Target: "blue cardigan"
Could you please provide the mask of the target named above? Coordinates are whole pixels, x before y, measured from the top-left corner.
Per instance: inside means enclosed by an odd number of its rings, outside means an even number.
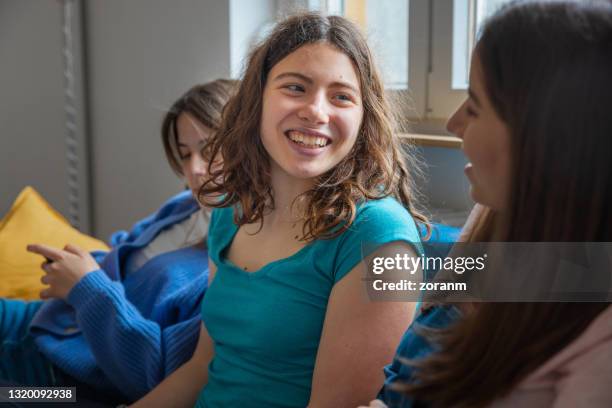
[[[113,235],[111,239],[112,250],[108,253],[100,251],[93,253],[101,268],[88,274],[70,291],[66,302],[57,299],[45,302],[32,321],[30,329],[40,350],[52,363],[71,376],[102,391],[120,393],[132,400],[140,398],[191,357],[197,342],[200,325],[199,307],[207,285],[208,267],[207,251],[199,248],[189,247],[159,255],[125,277],[122,268],[130,254],[148,245],[161,230],[185,219],[200,208],[188,190],[172,198],[155,214],[137,223],[130,233],[122,231]]]

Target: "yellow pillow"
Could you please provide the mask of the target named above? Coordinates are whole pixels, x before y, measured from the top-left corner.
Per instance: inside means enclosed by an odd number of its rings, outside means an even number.
[[[26,245],[33,243],[39,243],[56,247],[63,248],[66,244],[71,243],[89,251],[98,250],[107,250],[108,246],[104,242],[81,233],[72,227],[64,217],[50,206],[32,187],[28,186],[22,190],[7,214],[0,222],[0,296],[9,298],[38,299],[40,290],[46,287],[39,281],[44,273],[40,267],[45,258],[26,251]]]

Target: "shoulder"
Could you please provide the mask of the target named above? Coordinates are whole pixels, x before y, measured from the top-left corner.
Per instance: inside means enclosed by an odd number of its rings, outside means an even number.
[[[555,389],[555,407],[573,407],[578,406],[601,407],[612,407],[612,389],[609,384],[612,377],[612,333],[612,306],[608,306],[588,327],[586,331],[525,379],[513,392],[518,395],[531,390],[535,384],[550,383]]]
[[[184,212],[192,212],[198,209],[199,205],[190,190],[185,190],[169,198],[160,208],[158,212],[158,219],[166,217],[172,215]]]
[[[211,213],[210,220],[210,230],[215,229],[227,227],[233,225],[234,207],[230,206],[231,207],[214,208]]]
[[[382,243],[397,240],[407,241],[415,243],[420,243],[420,236],[414,220],[409,211],[402,206],[398,201],[391,197],[387,197],[379,200],[370,200],[359,205],[355,219],[344,235],[344,240],[357,239],[361,242],[373,241]]]
[[[208,234],[208,239],[207,244],[209,251],[211,257],[216,260],[217,250],[224,247],[227,240],[231,240],[237,227],[234,222],[234,206],[228,207],[214,208],[211,213]]]
[[[381,249],[388,244],[395,242],[402,242],[407,244],[418,254],[424,254],[418,230],[412,216],[402,205],[393,198],[389,197],[381,199],[364,202],[358,206],[355,218],[348,229],[327,244],[335,246],[334,257],[335,266],[333,269],[336,282],[347,274],[363,259]],[[331,253],[330,249],[326,247],[326,253]]]
[[[198,205],[197,201],[190,190],[184,190],[169,198],[163,206],[167,206],[178,207]]]
[[[414,224],[413,218],[406,208],[403,207],[397,200],[392,197],[386,197],[386,198],[375,200],[369,200],[358,205],[355,223],[377,222],[392,225],[405,225]]]

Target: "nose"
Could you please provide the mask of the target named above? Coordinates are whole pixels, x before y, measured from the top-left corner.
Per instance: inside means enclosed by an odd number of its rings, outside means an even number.
[[[467,101],[464,101],[449,119],[446,125],[446,129],[452,134],[462,139],[463,139],[463,131],[465,126],[466,106]]]
[[[326,96],[323,92],[314,93],[312,97],[307,100],[298,112],[298,116],[303,120],[313,124],[326,124],[329,120],[328,106]]]
[[[189,163],[189,169],[191,174],[196,177],[202,177],[206,175],[207,171],[207,165],[203,158],[200,154],[192,154]]]

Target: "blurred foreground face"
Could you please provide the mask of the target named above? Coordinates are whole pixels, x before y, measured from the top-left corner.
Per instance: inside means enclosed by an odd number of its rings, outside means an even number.
[[[486,92],[482,71],[477,53],[473,54],[470,75],[469,96],[448,121],[447,128],[450,132],[463,140],[463,150],[469,161],[465,168],[465,173],[471,183],[471,196],[477,202],[498,210],[503,211],[509,200],[510,177],[511,173],[510,140],[510,133],[505,123],[501,120],[491,104]]]

